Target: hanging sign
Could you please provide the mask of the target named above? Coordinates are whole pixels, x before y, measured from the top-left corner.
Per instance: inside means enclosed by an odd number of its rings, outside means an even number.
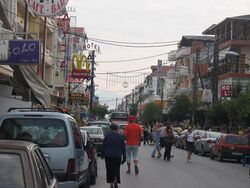
[[[39,64],[40,62],[40,41],[38,40],[12,40],[6,41],[8,40],[2,40],[4,41],[0,41],[0,64],[15,65],[30,64],[28,65],[35,64]]]
[[[75,53],[73,56],[72,60],[69,66],[69,70],[71,71],[71,78],[80,78],[89,79],[90,77],[90,63],[85,55],[79,56]],[[76,62],[76,66],[75,64]]]
[[[68,2],[68,0],[26,0],[28,7],[36,14],[42,16],[49,17],[54,16],[58,14],[63,10],[65,9]]]

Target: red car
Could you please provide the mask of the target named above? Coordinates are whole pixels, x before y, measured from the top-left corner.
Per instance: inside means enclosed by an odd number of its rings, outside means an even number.
[[[213,159],[217,156],[219,161],[223,161],[223,159],[236,159],[239,163],[241,160],[246,155],[250,155],[250,145],[248,145],[248,141],[247,137],[235,134],[223,134],[219,137],[218,137],[214,145],[212,146],[210,158]]]

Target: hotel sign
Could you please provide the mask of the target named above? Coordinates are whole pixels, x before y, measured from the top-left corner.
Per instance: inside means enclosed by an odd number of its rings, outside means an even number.
[[[67,4],[69,0],[26,0],[28,6],[34,13],[38,15],[47,17],[54,16],[58,14],[63,10],[65,9]]]

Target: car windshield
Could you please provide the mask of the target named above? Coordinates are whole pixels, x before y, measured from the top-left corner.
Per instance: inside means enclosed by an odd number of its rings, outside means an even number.
[[[226,136],[226,143],[231,144],[246,145],[248,145],[248,142],[247,137],[240,136],[234,135],[236,136],[230,135],[228,136]]]
[[[209,133],[209,138],[216,138],[220,136],[222,134],[218,133]]]
[[[29,118],[11,118],[9,119],[5,119],[2,124],[0,128],[0,139],[17,140],[23,140],[33,142],[41,146],[42,147],[62,147],[67,145],[68,143],[68,138],[66,132],[66,126],[64,120],[54,119]]]
[[[99,128],[90,128],[92,127],[84,128],[84,127],[80,129],[86,130],[89,134],[102,134],[101,129]]]
[[[0,153],[0,167],[1,165],[0,172],[0,187],[7,188],[23,188],[25,187],[24,182],[24,178],[23,169],[22,165],[21,158],[18,154],[4,153]]]

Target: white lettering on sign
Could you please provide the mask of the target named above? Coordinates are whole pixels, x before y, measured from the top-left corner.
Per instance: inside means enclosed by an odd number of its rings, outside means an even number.
[[[6,61],[7,59],[8,61],[8,54],[9,44],[8,40],[0,40],[0,60]]]
[[[221,88],[221,97],[228,97],[232,96],[232,94],[233,86],[229,84],[230,85],[222,85]]]
[[[42,16],[54,16],[60,13],[66,6],[68,2],[68,0],[26,0],[27,3],[29,7],[34,13],[39,15]]]
[[[24,43],[22,47],[16,47],[12,49],[9,53],[10,56],[12,54],[17,56],[19,55],[23,55],[21,54],[32,52],[36,50],[36,46],[35,43],[29,43],[31,44]]]

